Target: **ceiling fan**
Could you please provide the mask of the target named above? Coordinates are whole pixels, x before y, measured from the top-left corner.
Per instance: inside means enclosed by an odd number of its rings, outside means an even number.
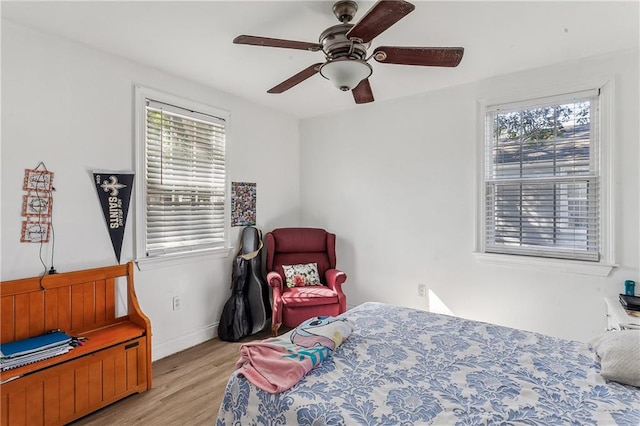
[[[322,50],[325,56],[325,62],[315,63],[270,89],[267,93],[282,93],[318,73],[330,81],[339,89],[345,91],[352,91],[355,102],[359,104],[375,101],[369,80],[373,70],[368,61],[372,58],[381,63],[405,65],[451,67],[456,67],[461,61],[464,51],[463,47],[415,47],[381,46],[376,48],[371,55],[367,57],[367,51],[372,40],[415,9],[415,5],[403,0],[379,0],[355,25],[350,23],[358,9],[357,2],[349,0],[340,0],[333,5],[333,13],[341,23],[327,28],[320,34],[318,43],[289,40],[247,35],[241,35],[232,40],[236,44],[240,44],[306,50],[313,52]]]

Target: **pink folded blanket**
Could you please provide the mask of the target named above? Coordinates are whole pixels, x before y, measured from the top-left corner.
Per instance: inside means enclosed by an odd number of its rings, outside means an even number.
[[[316,317],[308,320],[292,331],[290,342],[280,338],[272,338],[257,342],[252,342],[242,345],[240,351],[240,358],[236,364],[237,374],[245,377],[256,386],[270,393],[279,393],[292,387],[300,380],[313,368],[330,356],[331,352],[341,344],[348,336],[352,330],[351,324],[346,320],[332,317]]]

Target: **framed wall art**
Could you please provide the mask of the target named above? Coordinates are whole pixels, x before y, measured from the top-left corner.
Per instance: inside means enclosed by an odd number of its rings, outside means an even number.
[[[45,243],[49,242],[50,224],[49,222],[42,222],[22,221],[21,238],[21,242],[30,243]]]
[[[231,223],[232,226],[251,226],[256,224],[256,197],[257,199],[256,183],[238,182],[232,182],[231,191],[232,212]]]
[[[52,210],[52,197],[49,195],[34,195],[31,194],[23,196],[22,216],[29,217],[37,216],[46,217],[50,217]]]
[[[53,187],[53,172],[27,169],[25,170],[24,185],[23,189],[26,191],[51,192]]]

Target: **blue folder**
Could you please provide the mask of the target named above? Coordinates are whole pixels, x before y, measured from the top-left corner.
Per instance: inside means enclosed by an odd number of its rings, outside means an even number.
[[[0,344],[0,357],[5,358],[12,358],[28,354],[61,345],[67,344],[71,342],[71,337],[65,333],[60,331],[57,331],[17,341]]]

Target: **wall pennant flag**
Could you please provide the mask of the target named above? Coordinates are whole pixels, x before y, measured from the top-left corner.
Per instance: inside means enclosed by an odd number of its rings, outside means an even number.
[[[113,247],[118,263],[120,263],[121,251],[124,234],[127,215],[129,209],[130,201],[134,179],[134,173],[93,172],[93,176],[94,180]]]

